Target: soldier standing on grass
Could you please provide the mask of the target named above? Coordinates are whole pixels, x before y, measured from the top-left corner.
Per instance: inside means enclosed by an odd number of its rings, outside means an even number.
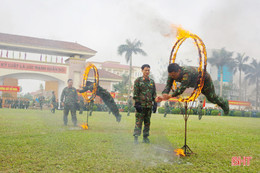
[[[56,101],[56,97],[54,91],[52,91],[51,104],[52,107],[51,112],[54,113],[55,113],[56,105],[57,104]]]
[[[198,119],[201,120],[203,114],[202,109],[203,111],[203,104],[201,100],[198,105],[198,116],[199,114]]]
[[[155,100],[156,96],[156,89],[155,85],[154,80],[149,78],[150,71],[150,67],[148,64],[144,64],[141,68],[142,70],[143,76],[136,79],[134,85],[134,94],[133,98],[135,101],[136,114],[134,115],[136,116],[135,127],[133,137],[134,135],[134,143],[138,145],[138,137],[141,135],[142,125],[144,121],[143,138],[143,143],[150,143],[148,136],[149,136],[150,126],[151,112],[155,113],[157,108],[157,104]]]
[[[68,117],[69,111],[71,111],[72,121],[75,127],[76,125],[77,127],[77,121],[76,112],[78,99],[78,95],[76,90],[73,86],[72,88],[73,82],[72,78],[67,81],[68,86],[63,89],[61,96],[61,103],[64,108],[63,115],[64,126],[65,125],[67,125],[68,121]]]

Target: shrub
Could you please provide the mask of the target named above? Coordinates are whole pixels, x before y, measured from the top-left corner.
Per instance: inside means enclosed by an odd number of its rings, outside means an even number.
[[[256,115],[256,117],[260,117],[260,112],[257,112]]]
[[[135,112],[135,107],[131,107],[130,112]]]
[[[97,106],[95,104],[93,107],[93,111],[96,111],[97,110]]]
[[[211,113],[211,115],[218,115],[219,114],[219,110],[212,110]]]
[[[160,107],[158,110],[158,112],[162,114],[163,113],[165,112],[165,108],[164,107]]]
[[[252,112],[244,112],[244,116],[247,117],[251,117]]]
[[[128,112],[128,106],[125,106],[124,108],[124,112]]]
[[[242,112],[240,111],[235,111],[234,114],[234,116],[240,116],[241,117],[242,116]]]
[[[180,114],[180,110],[181,112],[180,108],[173,108],[171,111],[172,114]]]

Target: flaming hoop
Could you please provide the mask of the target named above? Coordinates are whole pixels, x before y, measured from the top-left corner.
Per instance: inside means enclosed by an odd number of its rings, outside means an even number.
[[[86,67],[85,72],[83,76],[83,82],[82,87],[86,87],[87,85],[88,76],[91,69],[93,69],[94,73],[94,81],[93,86],[92,93],[90,97],[88,97],[87,92],[82,93],[83,98],[89,103],[93,100],[95,99],[98,85],[99,85],[99,76],[98,71],[95,65],[93,64],[91,64]],[[88,119],[89,113],[89,109],[88,107],[87,116],[87,122],[81,125],[82,128],[86,130],[89,128]]]
[[[181,96],[178,100],[181,102],[188,102],[193,101],[199,96],[204,85],[205,74],[206,70],[207,62],[207,56],[205,44],[203,42],[198,36],[187,31],[186,31],[180,27],[178,27],[177,38],[177,40],[172,49],[170,56],[169,63],[174,63],[179,49],[182,44],[187,38],[191,38],[193,39],[195,44],[198,49],[199,59],[199,65],[198,69],[199,75],[197,80],[197,84],[196,84],[194,89],[190,97],[185,98],[181,98]],[[175,89],[177,89],[177,86],[175,81],[173,81],[173,86],[174,84]],[[202,69],[202,66],[204,66],[204,69]]]
[[[197,82],[192,93],[189,97],[185,98],[181,98],[181,97],[177,100],[180,102],[185,102],[185,114],[183,114],[183,115],[185,122],[185,138],[184,145],[182,148],[183,150],[179,149],[175,151],[178,155],[182,155],[183,156],[193,154],[192,150],[189,147],[186,143],[187,143],[187,121],[189,117],[189,115],[187,115],[187,110],[188,108],[187,103],[191,101],[195,102],[195,99],[199,96],[204,85],[205,76],[207,63],[207,56],[205,44],[203,42],[198,36],[189,32],[185,30],[180,27],[178,27],[177,36],[177,40],[172,49],[170,56],[169,63],[174,63],[179,49],[183,42],[188,38],[194,39],[193,40],[195,44],[198,49],[199,58],[199,62],[198,73],[199,73],[198,77]],[[177,90],[177,85],[174,79],[173,84],[173,85]],[[184,152],[185,153],[180,152],[184,150]]]
[[[93,64],[91,64],[87,66],[85,70],[85,72],[83,76],[83,85],[82,85],[83,87],[87,86],[87,81],[89,73],[89,72],[92,68],[94,72],[94,80],[92,94],[89,98],[86,92],[82,93],[83,98],[89,103],[91,101],[95,99],[96,95],[97,88],[99,84],[99,76],[98,71],[95,65]]]

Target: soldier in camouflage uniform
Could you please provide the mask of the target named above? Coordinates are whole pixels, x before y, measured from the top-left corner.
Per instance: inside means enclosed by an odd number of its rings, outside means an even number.
[[[164,97],[158,97],[159,102],[163,99],[167,100],[172,97],[176,97],[184,92],[186,88],[190,87],[194,87],[197,83],[199,73],[198,72],[198,68],[196,67],[186,66],[182,66],[182,67],[175,63],[173,63],[168,66],[168,72],[169,74],[166,87],[165,88],[162,93]],[[204,87],[202,89],[202,94],[204,94],[209,101],[221,107],[226,115],[229,113],[229,105],[228,100],[225,99],[216,95],[213,83],[210,75],[206,72],[205,75]],[[174,79],[182,84],[174,91],[172,95],[168,95],[172,87]]]
[[[68,117],[69,111],[71,111],[72,121],[75,127],[76,126],[77,126],[76,108],[76,107],[78,100],[78,95],[76,90],[73,86],[72,88],[73,82],[72,78],[71,80],[70,78],[67,83],[68,83],[68,86],[63,89],[61,96],[61,102],[64,107],[63,115],[64,125],[67,125],[68,121]]]
[[[131,109],[133,105],[132,97],[130,95],[127,103],[128,103],[128,111],[127,116],[131,115],[130,114]]]
[[[150,122],[152,110],[154,114],[155,113],[157,108],[157,104],[155,100],[156,96],[156,89],[155,85],[154,80],[150,79],[149,77],[150,71],[150,67],[148,64],[144,64],[141,68],[142,70],[143,76],[136,79],[134,83],[134,91],[133,98],[135,101],[136,114],[134,115],[136,116],[135,127],[133,137],[134,135],[134,141],[136,145],[138,142],[138,137],[141,135],[142,125],[144,121],[143,138],[143,142],[146,143],[150,143],[149,139],[148,139],[150,127]]]
[[[165,104],[165,110],[164,117],[166,117],[166,115],[170,113],[170,107],[168,101],[166,101]]]
[[[114,115],[116,118],[117,122],[120,122],[121,120],[121,114],[120,116],[119,111],[113,98],[109,92],[105,89],[104,89],[98,85],[96,93],[97,96],[101,97],[101,98],[103,101]],[[93,89],[93,85],[92,85],[93,83],[89,81],[88,81],[86,86],[81,89],[82,90],[78,89],[76,90],[80,93],[81,93],[85,92],[89,90],[92,91]]]
[[[56,105],[57,105],[56,101],[56,97],[54,91],[52,91],[51,103],[52,107],[51,112],[54,113],[55,113]]]
[[[199,114],[198,119],[201,120],[203,114],[202,109],[203,111],[203,104],[201,100],[198,105],[198,116]]]

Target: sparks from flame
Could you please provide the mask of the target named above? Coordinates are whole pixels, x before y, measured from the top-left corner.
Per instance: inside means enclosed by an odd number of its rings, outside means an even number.
[[[175,152],[177,156],[185,156],[184,151],[183,149],[175,149],[174,152]]]

